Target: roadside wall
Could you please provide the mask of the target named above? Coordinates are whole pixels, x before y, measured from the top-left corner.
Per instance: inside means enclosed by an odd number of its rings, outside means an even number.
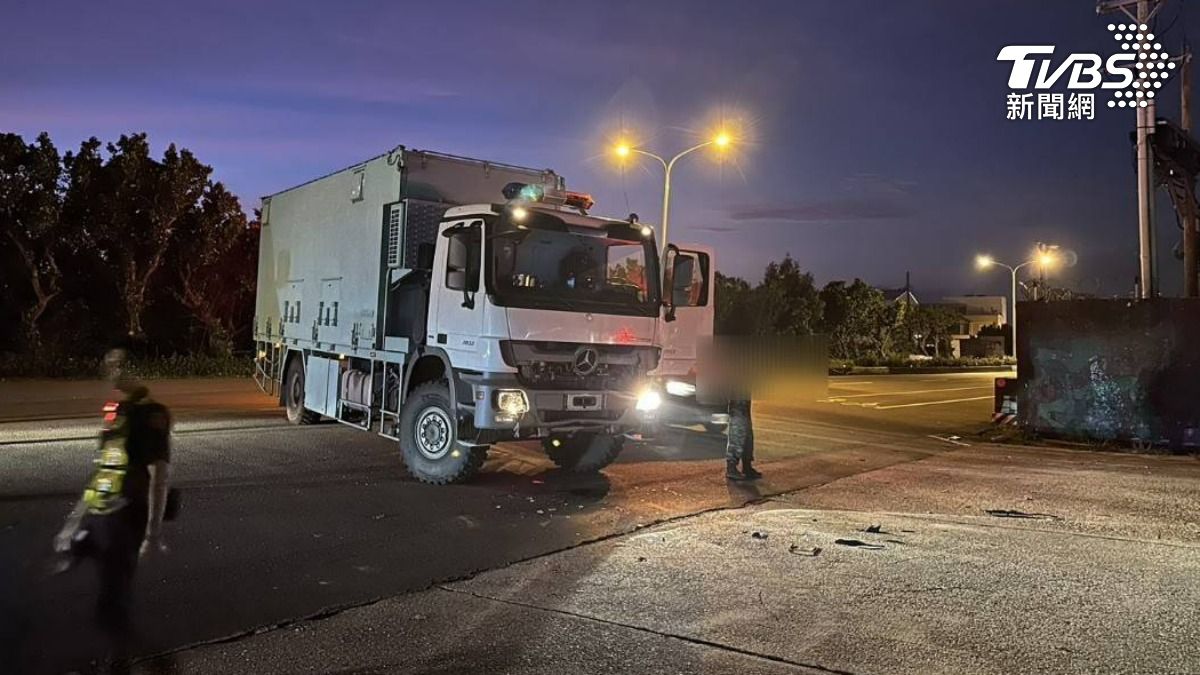
[[[1160,299],[1152,301],[1108,300],[1078,300],[1044,303],[1022,302],[1018,310],[1018,373],[1021,390],[1018,412],[1021,423],[1032,431],[1049,435],[1100,440],[1136,440],[1168,443],[1176,448],[1200,442],[1200,300]]]

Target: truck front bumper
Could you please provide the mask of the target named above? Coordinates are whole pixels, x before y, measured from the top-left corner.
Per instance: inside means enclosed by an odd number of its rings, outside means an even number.
[[[511,431],[517,437],[545,436],[557,433],[600,432],[617,434],[648,435],[657,427],[659,410],[663,396],[657,389],[649,388],[636,392],[608,390],[544,390],[524,387],[514,376],[490,376],[470,379],[474,407],[473,424],[478,429]],[[501,393],[523,392],[526,410],[518,414],[501,409],[497,403]],[[656,400],[660,405],[649,406]]]

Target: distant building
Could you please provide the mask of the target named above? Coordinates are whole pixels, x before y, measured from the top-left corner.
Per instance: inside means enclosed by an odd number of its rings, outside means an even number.
[[[1006,348],[1003,335],[994,335],[980,336],[980,332],[987,328],[998,328],[1007,324],[1007,299],[1002,296],[974,295],[946,296],[936,305],[959,315],[962,319],[957,331],[950,336],[950,348],[954,356],[1002,356]]]
[[[1000,296],[979,295],[945,296],[938,304],[952,310],[961,315],[966,323],[965,332],[970,336],[978,335],[981,329],[988,326],[1004,326],[1007,322],[1007,298]]]

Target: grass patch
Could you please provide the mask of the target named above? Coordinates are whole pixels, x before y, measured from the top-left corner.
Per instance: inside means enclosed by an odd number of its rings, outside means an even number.
[[[247,354],[236,354],[228,356],[215,356],[183,354],[165,356],[132,358],[128,365],[130,373],[139,378],[240,377],[251,377],[254,369],[251,357]],[[8,353],[0,354],[0,379],[23,378],[94,379],[102,376],[100,358],[83,358],[71,356],[54,357],[49,355],[38,357]]]

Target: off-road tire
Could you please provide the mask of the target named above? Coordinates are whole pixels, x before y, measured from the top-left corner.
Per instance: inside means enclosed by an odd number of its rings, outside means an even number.
[[[592,433],[581,433],[573,436],[549,438],[542,440],[543,448],[551,460],[562,469],[580,473],[595,473],[615,461],[624,446],[624,437]],[[555,446],[554,440],[559,440],[559,445]]]
[[[417,386],[408,396],[402,408],[400,418],[400,450],[406,468],[413,477],[422,482],[439,485],[463,482],[471,478],[480,468],[486,459],[487,447],[467,447],[458,443],[459,429],[456,412],[452,406],[448,385],[444,382],[431,382]]]
[[[292,425],[313,424],[320,421],[322,415],[304,408],[305,374],[301,355],[290,360],[283,382],[283,392],[284,404],[288,420]]]

